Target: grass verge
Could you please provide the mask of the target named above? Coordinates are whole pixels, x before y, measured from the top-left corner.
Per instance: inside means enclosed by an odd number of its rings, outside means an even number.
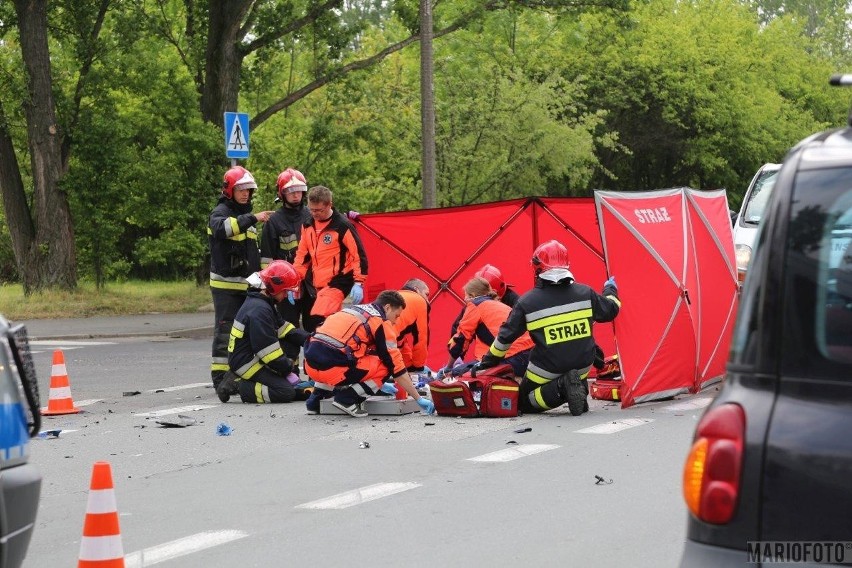
[[[65,318],[156,313],[185,313],[194,312],[212,302],[208,286],[198,286],[193,282],[169,282],[128,281],[108,284],[99,291],[92,282],[81,282],[75,291],[48,290],[25,296],[21,285],[0,285],[0,312],[9,320],[20,320],[54,318]]]

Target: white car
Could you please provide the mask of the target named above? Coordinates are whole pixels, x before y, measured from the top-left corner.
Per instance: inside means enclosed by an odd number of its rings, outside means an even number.
[[[735,224],[733,234],[738,277],[740,284],[744,281],[759,225],[766,209],[766,205],[775,183],[781,164],[767,163],[760,168],[753,178],[743,198],[742,205]]]

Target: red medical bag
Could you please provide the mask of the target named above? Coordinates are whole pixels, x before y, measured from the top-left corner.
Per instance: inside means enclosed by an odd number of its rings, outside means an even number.
[[[514,373],[510,365],[504,364],[491,368],[479,370],[473,369],[458,377],[433,380],[428,385],[438,415],[469,417],[481,416],[490,417],[513,417],[518,415],[518,384],[514,379]]]
[[[621,389],[623,384],[621,380],[600,379],[589,380],[590,393],[591,397],[598,400],[619,401],[621,400]]]

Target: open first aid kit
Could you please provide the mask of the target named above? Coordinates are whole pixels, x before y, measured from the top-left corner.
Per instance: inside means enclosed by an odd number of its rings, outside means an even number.
[[[605,359],[603,368],[598,370],[594,379],[589,381],[589,389],[591,397],[598,400],[617,401],[621,401],[621,390],[623,383],[621,379],[620,363],[618,359],[618,354]]]
[[[438,415],[445,416],[470,417],[513,417],[518,415],[518,405],[519,385],[514,379],[514,373],[510,365],[504,364],[491,368],[479,370],[474,367],[461,376],[434,380],[427,384]]]

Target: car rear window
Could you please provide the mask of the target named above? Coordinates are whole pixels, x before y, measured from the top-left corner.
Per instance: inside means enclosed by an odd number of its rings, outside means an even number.
[[[788,236],[786,267],[785,303],[788,307],[785,317],[785,331],[789,332],[788,349],[798,351],[798,356],[788,352],[787,361],[797,360],[798,370],[812,376],[852,379],[848,370],[839,373],[836,364],[847,365],[852,364],[852,236],[852,167],[799,172],[796,177]]]

